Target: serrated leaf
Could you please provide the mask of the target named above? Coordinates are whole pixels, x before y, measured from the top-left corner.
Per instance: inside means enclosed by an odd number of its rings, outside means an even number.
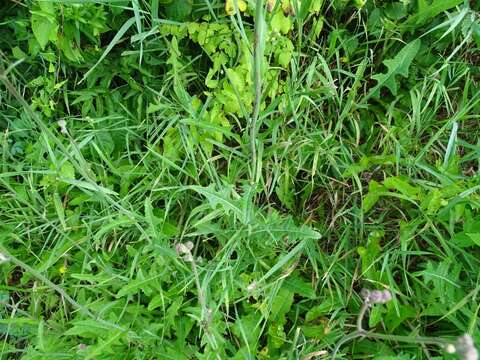
[[[379,92],[383,87],[387,87],[393,95],[397,95],[398,87],[397,88],[396,76],[401,75],[405,77],[408,77],[410,65],[417,53],[420,47],[421,41],[417,39],[404,46],[403,48],[394,58],[386,60],[383,62],[388,69],[387,73],[374,75],[371,77],[377,81],[377,85],[372,89],[367,97],[374,96],[378,96]]]
[[[207,187],[195,186],[191,185],[189,189],[193,190],[199,194],[203,195],[208,201],[210,206],[214,209],[219,205],[223,208],[226,213],[232,212],[241,219],[243,212],[242,214],[241,204],[239,199],[232,199],[232,195],[236,195],[233,189],[234,188],[224,187],[218,191],[217,191],[213,185]]]
[[[121,298],[121,297],[134,295],[140,292],[142,292],[149,296],[151,295],[153,291],[150,285],[153,280],[159,276],[154,276],[146,279],[141,276],[131,281],[120,289],[116,296],[117,298]]]
[[[420,190],[419,188],[411,185],[405,180],[398,177],[389,177],[385,179],[384,184],[385,187],[391,190],[395,190],[411,198],[416,198]]]
[[[11,336],[21,336],[23,337],[35,334],[38,327],[39,321],[32,319],[20,317],[14,317],[12,318],[0,319],[0,332],[4,337],[7,333]]]
[[[73,327],[68,330],[63,334],[66,336],[72,336],[95,337],[103,337],[111,328],[103,324],[98,321],[91,319],[81,320],[74,323]]]

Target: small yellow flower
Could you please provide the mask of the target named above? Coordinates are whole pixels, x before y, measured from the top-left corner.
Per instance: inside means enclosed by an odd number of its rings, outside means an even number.
[[[67,266],[65,265],[61,265],[63,266],[60,266],[58,270],[61,275],[62,273],[62,275],[66,273],[67,271]]]
[[[246,2],[243,0],[226,0],[225,6],[225,10],[228,15],[234,15],[235,13],[235,5],[234,1],[238,2],[237,3],[237,6],[240,12],[244,12],[246,10],[247,6]]]

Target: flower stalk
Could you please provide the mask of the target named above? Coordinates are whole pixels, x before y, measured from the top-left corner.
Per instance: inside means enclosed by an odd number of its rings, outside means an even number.
[[[459,337],[455,343],[445,339],[435,337],[411,336],[405,336],[384,334],[372,332],[364,329],[363,324],[364,319],[370,307],[376,304],[383,304],[390,301],[393,298],[389,290],[383,290],[385,291],[362,289],[360,294],[363,300],[357,320],[355,331],[343,337],[337,344],[332,355],[332,359],[335,359],[338,352],[342,345],[357,338],[365,338],[401,342],[407,343],[436,345],[443,349],[446,353],[457,353],[460,359],[465,360],[478,360],[478,351],[475,347],[471,335],[465,334]]]

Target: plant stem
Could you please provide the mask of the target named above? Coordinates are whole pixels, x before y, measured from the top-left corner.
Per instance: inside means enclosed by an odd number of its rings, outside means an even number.
[[[362,326],[363,320],[364,317],[369,307],[369,304],[366,302],[364,302],[359,312],[359,314],[357,320],[357,330],[358,332],[362,332],[364,331]]]
[[[410,336],[392,335],[376,333],[372,332],[365,331],[362,332],[362,336],[373,339],[378,339],[392,341],[402,342],[406,343],[427,344],[431,344],[441,346],[442,348],[451,343],[445,339],[430,337],[415,336],[415,337]]]
[[[356,325],[357,330],[346,336],[341,339],[336,345],[332,354],[332,359],[336,359],[336,355],[339,350],[341,346],[347,342],[359,337],[366,338],[402,342],[407,343],[426,344],[430,344],[437,345],[444,348],[451,343],[447,340],[439,338],[415,336],[416,337],[408,336],[394,335],[382,334],[368,331],[363,329],[362,325],[363,321],[368,309],[372,304],[366,301],[362,305],[359,312]]]
[[[364,336],[363,335],[363,331],[359,332],[360,331],[355,331],[350,334],[343,337],[336,345],[332,354],[332,360],[336,358],[336,355],[342,345],[358,337]]]
[[[262,88],[262,74],[261,69],[264,52],[264,31],[265,27],[263,15],[263,0],[256,0],[255,25],[254,50],[254,87],[255,95],[254,108],[251,120],[250,129],[250,141],[252,161],[252,179],[255,184],[258,176],[257,171],[257,152],[256,148],[257,126],[261,102]]]

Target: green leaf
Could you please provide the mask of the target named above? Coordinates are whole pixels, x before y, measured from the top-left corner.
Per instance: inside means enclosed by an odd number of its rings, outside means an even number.
[[[166,14],[169,20],[179,21],[183,21],[189,16],[192,11],[192,0],[175,0],[165,6]]]
[[[165,334],[170,337],[170,332],[174,329],[175,325],[178,321],[181,307],[183,302],[183,297],[179,296],[178,296],[172,303],[167,310],[164,319],[164,324]]]
[[[70,162],[66,161],[61,167],[60,172],[60,176],[67,179],[75,179],[75,171],[74,167]]]
[[[31,24],[33,33],[43,51],[49,41],[55,41],[57,38],[57,33],[58,25],[56,21],[49,17],[45,16],[40,13],[34,13],[31,17]]]
[[[480,246],[480,233],[466,233],[467,236],[478,246]]]
[[[53,14],[54,12],[54,6],[53,1],[42,0],[38,0],[37,3],[42,12],[49,14]]]
[[[279,66],[280,64],[283,68],[287,69],[290,63],[292,55],[292,53],[287,51],[281,51],[278,57]]]
[[[232,195],[238,198],[238,195],[233,189],[226,186],[221,189],[218,192],[213,185],[207,187],[195,186],[193,185],[188,187],[190,189],[204,196],[208,201],[212,209],[216,209],[219,204],[223,208],[226,213],[233,212],[238,218],[242,219],[243,211],[242,213],[241,205],[239,199],[232,199]]]
[[[24,52],[17,46],[13,48],[12,49],[12,54],[15,59],[23,59],[28,57],[28,55]]]
[[[166,300],[163,295],[159,294],[153,297],[149,303],[148,307],[148,311],[151,311],[159,307],[165,307],[165,304]]]
[[[283,34],[287,34],[290,30],[292,25],[290,19],[284,15],[283,11],[281,9],[277,9],[279,10],[273,16],[271,20],[271,26],[273,30],[279,32]]]
[[[310,9],[312,5],[312,0],[302,0],[300,6],[297,16],[299,19],[304,20],[308,14]]]
[[[244,87],[244,82],[241,77],[234,69],[228,68],[226,71],[227,76],[232,85],[235,90],[239,92],[243,91]]]
[[[379,192],[384,191],[387,189],[385,187],[374,180],[369,181],[369,190],[367,194],[363,199],[363,210],[365,213],[372,209],[375,204],[377,203],[381,196]]]
[[[385,178],[384,185],[385,187],[391,190],[395,190],[411,198],[416,198],[420,190],[418,187],[415,187],[411,185],[406,181],[398,177],[390,177],[386,179]]]
[[[305,318],[306,322],[311,322],[323,316],[328,314],[334,310],[340,308],[341,308],[341,304],[331,299],[325,299],[322,303],[313,307],[309,310],[308,311]]]
[[[32,334],[36,334],[36,330],[38,327],[39,320],[20,317],[13,317],[4,319],[0,318],[0,332],[4,337],[7,333],[11,336],[20,336],[24,337]]]
[[[61,224],[62,224],[63,229],[66,229],[65,214],[64,208],[60,196],[56,191],[53,195],[53,200],[56,211]]]
[[[376,356],[372,359],[375,360],[408,360],[412,358],[407,354],[403,354],[401,355],[382,355]]]
[[[472,31],[473,31],[472,35],[475,42],[477,46],[477,48],[480,48],[480,25],[479,23],[475,23],[473,24],[472,25]]]
[[[290,252],[280,258],[275,265],[271,267],[269,271],[264,275],[262,277],[258,282],[261,282],[266,280],[267,279],[284,266],[302,251],[305,246],[306,242],[306,240],[302,240],[304,241],[299,242],[294,248],[290,250]]]
[[[154,279],[158,278],[158,276],[154,276],[146,279],[139,272],[139,276],[136,279],[132,280],[127,284],[120,289],[116,296],[117,298],[121,298],[121,297],[134,295],[140,292],[142,292],[149,296],[151,295],[153,291],[150,285]]]
[[[409,68],[420,47],[421,42],[420,39],[416,39],[408,44],[392,59],[385,60],[384,63],[388,69],[387,73],[374,75],[371,77],[377,81],[377,85],[372,89],[367,97],[374,96],[378,96],[380,91],[383,87],[387,87],[393,95],[397,95],[398,88],[395,76],[400,75],[407,77],[409,73]]]
[[[251,347],[257,343],[259,335],[261,331],[262,326],[261,325],[262,319],[261,315],[257,312],[251,312],[250,314],[237,318],[237,319],[231,329],[233,333],[237,338],[241,340],[242,344],[247,344]]]
[[[324,1],[325,0],[313,0],[310,5],[310,12],[317,13],[319,13]]]
[[[285,323],[285,316],[290,309],[293,303],[294,293],[283,286],[278,292],[272,302],[270,314],[269,319],[278,323],[283,324]]]
[[[366,247],[358,247],[357,251],[361,258],[362,266],[362,273],[365,278],[371,279],[375,278],[375,267],[374,265],[381,252],[382,249],[380,245],[380,241],[384,235],[384,231],[374,231],[369,234]]]
[[[283,287],[289,290],[296,294],[300,295],[307,298],[313,299],[317,298],[315,292],[311,284],[307,282],[302,279],[297,275],[291,275],[284,280]]]
[[[395,2],[395,3],[387,5],[385,9],[385,13],[390,19],[395,20],[393,21],[398,20],[407,15],[407,7],[403,4],[399,2]]]
[[[83,320],[75,321],[73,327],[66,331],[63,335],[70,336],[79,336],[96,338],[97,337],[103,337],[111,328],[95,320],[91,319],[86,319],[88,320]]]
[[[384,317],[385,324],[389,331],[393,333],[394,330],[409,318],[412,319],[416,318],[418,316],[417,311],[414,306],[406,305],[400,305],[397,310],[395,307],[388,307],[387,313]]]
[[[411,29],[416,28],[428,22],[432,21],[435,17],[443,12],[452,8],[462,3],[465,0],[433,0],[429,5],[426,0],[418,0],[418,11],[416,14],[412,14],[401,26],[406,29]]]
[[[275,187],[275,192],[281,202],[287,209],[292,210],[295,204],[295,199],[294,192],[292,189],[293,186],[292,181],[293,181],[288,168],[287,168],[278,179],[276,189]]]
[[[322,324],[318,325],[308,325],[302,326],[302,331],[306,338],[321,339],[325,337],[329,332],[330,331],[328,326],[326,325],[328,324]]]
[[[284,344],[286,340],[286,336],[283,325],[273,322],[268,328],[269,341],[269,345],[275,349],[277,349],[281,348]]]
[[[99,59],[84,75],[80,82],[80,83],[84,81],[94,70],[103,60],[113,48],[121,39],[123,36],[135,22],[136,21],[135,17],[132,17],[125,22],[117,32],[105,50],[102,54]]]
[[[174,127],[170,127],[167,131],[163,138],[163,155],[170,160],[175,161],[180,157],[182,145],[181,135],[178,129]]]

